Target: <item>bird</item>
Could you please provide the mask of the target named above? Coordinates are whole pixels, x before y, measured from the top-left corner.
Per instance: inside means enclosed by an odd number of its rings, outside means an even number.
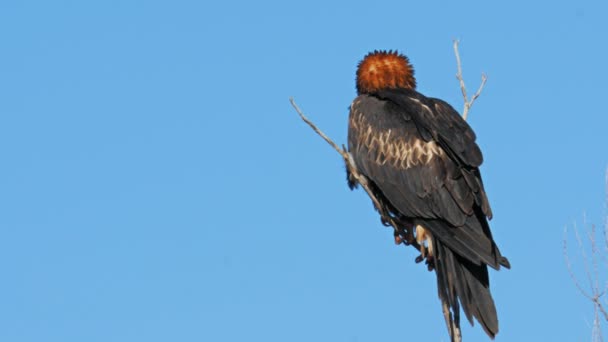
[[[499,330],[497,311],[490,290],[488,266],[496,270],[511,267],[507,258],[502,255],[492,236],[488,220],[492,218],[492,213],[479,168],[483,161],[482,152],[476,142],[476,135],[470,126],[450,104],[442,100],[425,96],[417,91],[413,68],[407,56],[392,50],[376,50],[367,54],[358,64],[356,74],[356,97],[350,107],[348,123],[348,151],[356,168],[380,203],[379,209],[384,224],[389,226],[388,219],[395,224],[395,244],[414,244],[420,251],[417,262],[425,261],[429,270],[436,273],[438,293],[442,305],[450,311],[449,320],[460,330],[460,307],[472,326],[474,317],[493,340]],[[351,191],[359,185],[347,164],[347,180]]]

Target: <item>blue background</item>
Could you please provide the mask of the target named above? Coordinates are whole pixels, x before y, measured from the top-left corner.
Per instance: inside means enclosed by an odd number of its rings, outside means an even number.
[[[460,38],[465,79],[471,92],[477,88],[481,71],[489,74],[488,84],[468,118],[486,158],[482,170],[495,217],[491,224],[497,241],[514,269],[490,273],[500,320],[499,341],[584,341],[591,335],[592,307],[575,289],[565,267],[562,248],[564,226],[582,222],[584,211],[589,222],[603,223],[608,115],[605,103],[608,92],[606,1],[413,2],[239,1],[5,1],[0,2],[0,305],[1,341],[448,341],[433,274],[414,262],[414,250],[393,246],[391,229],[384,228],[365,193],[348,191],[341,159],[297,117],[288,100],[291,95],[314,122],[338,143],[346,142],[348,106],[355,96],[354,75],[357,63],[371,49],[397,49],[411,57],[421,93],[444,99],[460,110],[463,100],[456,80],[452,39]],[[463,321],[464,341],[487,341],[484,331]],[[584,268],[572,250],[574,269]]]

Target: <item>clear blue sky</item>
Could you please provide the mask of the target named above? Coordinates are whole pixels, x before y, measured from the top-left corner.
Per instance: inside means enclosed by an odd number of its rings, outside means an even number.
[[[432,273],[414,262],[414,250],[393,246],[391,230],[383,227],[363,191],[349,192],[340,158],[300,120],[287,102],[292,95],[307,115],[339,143],[345,142],[347,109],[355,95],[354,75],[357,62],[371,49],[396,49],[408,55],[415,67],[420,91],[462,107],[451,41],[460,37],[465,78],[470,88],[476,88],[482,70],[489,75],[488,85],[469,116],[486,158],[482,170],[495,215],[492,225],[495,236],[514,269],[490,274],[502,328],[497,341],[588,341],[593,308],[575,291],[561,257],[563,228],[587,215],[589,221],[602,222],[608,139],[607,2],[599,1],[422,2],[228,1],[1,1],[0,5],[0,291],[0,341],[42,341],[448,341]],[[487,341],[480,327],[462,324],[465,341]]]

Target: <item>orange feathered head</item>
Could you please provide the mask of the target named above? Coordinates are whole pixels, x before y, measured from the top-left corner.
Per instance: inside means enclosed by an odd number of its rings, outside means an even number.
[[[380,89],[393,88],[399,88],[416,89],[416,81],[414,77],[414,70],[407,57],[395,51],[375,51],[367,54],[359,64],[357,70],[356,84],[358,94],[370,93]]]

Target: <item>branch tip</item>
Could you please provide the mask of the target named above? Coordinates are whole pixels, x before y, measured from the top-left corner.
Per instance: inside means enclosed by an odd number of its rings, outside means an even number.
[[[481,83],[476,93],[469,99],[467,91],[462,72],[461,58],[459,52],[459,45],[460,41],[456,38],[453,42],[453,47],[455,55],[457,66],[457,72],[456,77],[459,82],[461,91],[464,101],[464,106],[462,114],[463,119],[467,120],[469,112],[475,100],[480,96],[483,89],[486,83],[487,79],[487,75],[483,72],[481,78]]]

